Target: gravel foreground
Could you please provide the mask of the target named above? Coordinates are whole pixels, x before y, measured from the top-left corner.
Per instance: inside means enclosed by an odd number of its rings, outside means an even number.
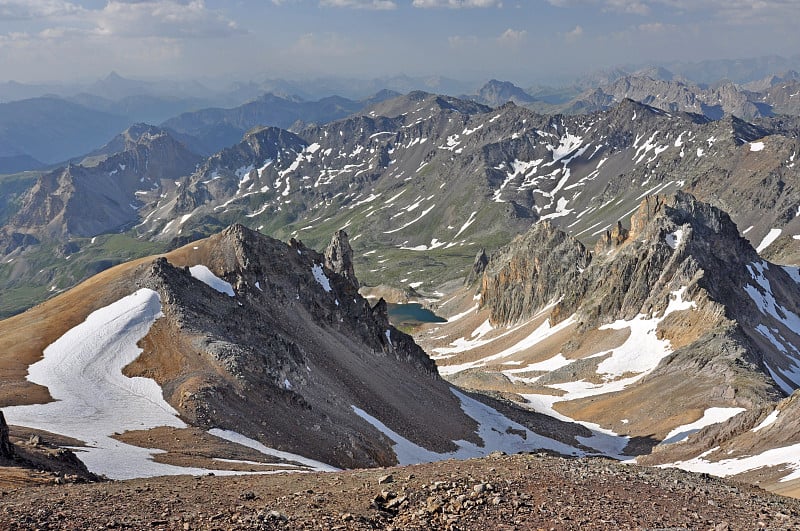
[[[49,530],[159,529],[164,530],[380,529],[517,530],[656,529],[729,530],[752,529],[800,529],[800,500],[773,495],[760,489],[676,470],[624,465],[604,459],[567,459],[538,454],[503,455],[498,453],[482,459],[442,462],[412,466],[327,473],[216,477],[151,478],[121,482],[38,486],[0,492],[0,530]]]

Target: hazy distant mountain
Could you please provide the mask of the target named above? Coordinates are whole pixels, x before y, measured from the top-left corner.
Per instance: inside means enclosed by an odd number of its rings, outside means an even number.
[[[415,77],[402,75],[368,79],[327,77],[304,80],[265,79],[236,84],[241,95],[249,95],[248,99],[252,99],[266,92],[270,92],[280,96],[297,95],[307,100],[317,100],[333,95],[337,95],[355,100],[361,100],[385,89],[405,94],[414,91],[424,91],[451,96],[472,93],[476,90],[478,84],[439,76],[425,76]]]
[[[760,92],[767,91],[771,88],[796,81],[800,81],[800,73],[794,70],[788,70],[790,71],[781,72],[776,74],[772,74],[764,78],[744,84],[741,88],[756,92]]]
[[[479,89],[478,94],[469,98],[482,103],[494,107],[502,105],[510,101],[519,105],[525,105],[534,102],[535,98],[526,92],[521,88],[508,81],[500,81],[492,79]]]
[[[800,70],[800,54],[788,58],[774,55],[751,58],[739,59],[730,59],[667,63],[662,66],[672,72],[696,83],[707,84],[715,83],[722,79],[726,79],[736,83],[747,83],[764,78],[776,72],[791,70]]]
[[[43,97],[0,104],[0,155],[11,156],[26,155],[44,163],[56,163],[89,151],[102,144],[129,125],[129,120],[122,116],[94,110],[57,98]]]
[[[159,123],[183,113],[212,106],[214,99],[186,98],[145,94],[136,94],[113,100],[83,92],[65,99],[92,109],[123,116],[129,119],[131,123]]]
[[[42,175],[24,197],[20,198],[20,208],[0,231],[0,247],[8,253],[27,242],[52,242],[63,243],[72,238],[93,236],[118,229],[138,220],[137,209],[163,188],[172,188],[176,179],[193,171],[201,159],[163,130],[143,124],[137,124],[116,137],[106,148],[97,151],[79,165],[71,164]]]
[[[298,123],[327,123],[362,110],[366,106],[397,95],[390,91],[383,91],[368,100],[356,101],[337,96],[332,96],[316,101],[307,101],[295,96],[283,97],[268,93],[252,101],[231,109],[211,108],[185,113],[164,122],[163,127],[194,138],[197,142],[194,146],[201,149],[203,153],[209,154],[237,143],[248,130],[260,126],[273,126],[287,129]]]

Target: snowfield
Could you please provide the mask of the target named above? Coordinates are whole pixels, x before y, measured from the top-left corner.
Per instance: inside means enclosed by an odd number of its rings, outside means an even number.
[[[453,452],[438,453],[426,449],[405,438],[392,430],[379,420],[355,406],[351,406],[354,412],[394,442],[393,448],[400,465],[405,465],[439,461],[447,459],[466,459],[483,456],[495,451],[503,451],[510,453],[548,449],[567,455],[585,455],[582,451],[561,442],[536,434],[525,427],[509,419],[496,410],[452,388],[451,391],[460,399],[462,410],[479,423],[477,433],[483,442],[482,447],[466,440],[453,441],[459,448]]]
[[[115,479],[162,475],[194,473],[201,474],[206,471],[156,463],[150,458],[161,451],[135,447],[113,440],[110,435],[131,430],[143,430],[160,426],[185,427],[175,411],[163,398],[161,388],[151,379],[125,377],[121,370],[137,358],[141,351],[137,344],[148,332],[153,323],[162,315],[159,293],[148,289],[140,290],[90,314],[85,321],[67,332],[44,350],[44,359],[30,366],[28,380],[47,387],[55,401],[47,404],[10,407],[4,410],[9,423],[57,433],[85,441],[89,447],[76,453],[91,471]]]
[[[153,461],[153,456],[164,451],[139,447],[116,441],[112,435],[134,430],[145,430],[161,426],[185,428],[177,413],[164,399],[161,387],[153,379],[123,376],[122,369],[135,360],[142,351],[137,345],[162,314],[159,293],[148,289],[140,290],[90,314],[84,322],[71,329],[44,350],[44,359],[30,366],[28,380],[47,387],[55,401],[47,404],[6,407],[4,413],[10,424],[48,431],[84,441],[87,447],[73,448],[90,471],[114,479],[190,474],[203,475],[211,472],[222,475],[243,474],[238,472],[169,465]],[[330,466],[292,454],[270,449],[237,433],[214,429],[210,434],[257,450],[264,454],[294,461],[313,470],[334,470]]]

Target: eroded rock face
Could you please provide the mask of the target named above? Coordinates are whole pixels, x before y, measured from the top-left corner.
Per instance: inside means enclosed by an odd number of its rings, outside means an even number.
[[[465,285],[470,286],[477,280],[481,278],[488,264],[489,259],[484,248],[482,248],[476,255],[472,268],[465,280]]]
[[[591,255],[580,242],[554,227],[549,221],[536,224],[528,233],[514,239],[511,244],[492,255],[485,267],[481,289],[481,305],[490,308],[492,324],[507,324],[532,315],[559,294],[569,291],[591,261]]]
[[[2,411],[0,411],[0,458],[8,459],[14,457],[14,449],[9,439],[9,428],[6,422]]]

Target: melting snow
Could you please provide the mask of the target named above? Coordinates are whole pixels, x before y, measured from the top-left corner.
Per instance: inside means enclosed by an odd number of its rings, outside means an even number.
[[[750,145],[750,151],[755,152],[762,151],[764,148],[764,142],[760,141],[761,142],[751,142]]]
[[[678,229],[672,233],[666,235],[665,238],[666,242],[672,249],[676,249],[682,241],[683,237],[683,229]]]
[[[685,440],[691,435],[710,425],[724,422],[746,410],[745,408],[735,407],[712,407],[706,409],[702,417],[696,421],[692,423],[677,427],[668,433],[664,440],[660,444],[665,445],[680,442]]]
[[[553,156],[553,160],[552,164],[560,160],[580,147],[583,141],[582,137],[575,136],[567,132],[564,137],[561,138],[558,146],[554,148],[550,147]]]
[[[669,340],[658,338],[656,331],[659,323],[669,314],[678,311],[684,311],[696,307],[695,302],[682,300],[687,288],[683,287],[678,291],[671,293],[671,299],[662,317],[656,318],[649,318],[641,313],[630,321],[618,320],[608,325],[600,326],[600,330],[612,329],[617,330],[630,328],[630,335],[623,345],[610,351],[611,356],[601,362],[598,366],[597,372],[609,380],[631,373],[638,373],[640,377],[656,368],[660,361],[672,351]]]
[[[325,274],[322,266],[318,264],[314,264],[312,268],[312,272],[315,279],[322,287],[326,292],[331,292],[331,288],[329,279]]]
[[[255,440],[233,431],[214,428],[207,433],[225,440],[256,450],[265,455],[276,457],[280,459],[299,463],[315,471],[328,472],[338,471],[338,469],[324,463],[303,457],[299,455],[281,451],[270,448]]]
[[[428,450],[416,444],[397,433],[377,419],[356,406],[351,406],[355,413],[393,441],[393,449],[400,465],[406,465],[450,459],[467,459],[487,455],[495,451],[514,453],[544,449],[552,450],[567,455],[582,455],[582,452],[571,446],[540,435],[509,419],[496,410],[452,388],[452,392],[461,402],[461,407],[465,414],[478,422],[477,434],[483,441],[482,447],[465,440],[453,441],[459,448],[453,452],[439,453]]]
[[[689,460],[664,465],[660,467],[674,467],[694,472],[711,474],[717,476],[726,477],[761,468],[782,465],[794,471],[780,480],[782,482],[800,479],[800,443],[779,448],[768,450],[763,453],[740,458],[727,459],[716,462],[711,462],[704,459],[705,455]]]
[[[769,414],[760,424],[751,430],[753,432],[757,432],[769,426],[774,423],[777,419],[780,412],[776,409]]]
[[[398,232],[404,229],[420,220],[435,208],[435,203],[427,209],[422,212],[418,217],[411,221],[398,228],[388,231],[384,231],[384,234],[389,234]]]
[[[456,234],[453,238],[457,237],[469,227],[475,220],[475,216],[477,215],[477,211],[473,211],[470,215],[468,219]]]
[[[206,284],[215,290],[233,297],[235,294],[231,284],[215,275],[209,268],[204,265],[197,265],[189,268],[191,276]]]
[[[768,247],[779,237],[783,230],[778,228],[773,228],[764,238],[758,246],[757,246],[756,250],[759,254]]]
[[[474,361],[456,365],[446,365],[438,367],[441,375],[448,375],[487,364],[526,350],[575,323],[575,317],[571,317],[551,327],[549,318],[524,339],[496,354]],[[459,342],[454,342],[452,347],[433,349],[438,353],[447,354],[465,351],[476,347],[478,342],[463,340]],[[482,340],[483,344],[499,338],[494,338],[490,340]]]
[[[162,316],[160,298],[157,292],[147,289],[140,290],[90,314],[84,322],[71,329],[44,350],[44,359],[30,366],[28,380],[47,387],[55,401],[48,404],[8,407],[4,411],[9,423],[48,431],[85,441],[88,447],[79,449],[78,455],[91,471],[114,479],[183,474],[205,474],[209,470],[176,466],[153,462],[152,456],[163,451],[136,447],[112,439],[111,435],[133,430],[145,430],[160,426],[185,427],[174,409],[164,400],[161,388],[151,379],[138,377],[130,378],[122,374],[122,369],[137,358],[142,350],[136,345],[149,331],[154,322]]]

